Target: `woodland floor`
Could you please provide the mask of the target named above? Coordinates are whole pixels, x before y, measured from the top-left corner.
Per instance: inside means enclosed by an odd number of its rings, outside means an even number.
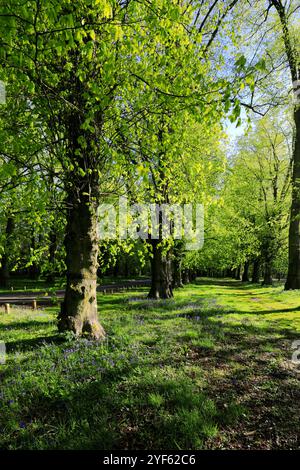
[[[57,310],[55,306],[35,311],[13,307],[10,314],[0,313],[0,341],[6,341],[7,360],[0,368],[0,449],[169,449],[300,449],[300,366],[292,363],[292,342],[300,339],[300,292],[284,292],[282,286],[267,288],[230,280],[200,279],[194,283],[176,291],[174,301],[150,301],[146,299],[147,289],[104,295],[99,293],[99,308],[102,322],[107,332],[107,340],[101,344],[57,334],[55,319]]]

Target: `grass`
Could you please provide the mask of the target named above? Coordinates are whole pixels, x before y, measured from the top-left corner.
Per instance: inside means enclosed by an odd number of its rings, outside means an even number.
[[[0,366],[0,449],[249,449],[299,449],[299,370],[291,361],[293,340],[300,339],[300,300],[298,292],[283,292],[282,287],[266,288],[229,280],[203,279],[176,291],[174,301],[150,301],[146,299],[146,290],[99,296],[101,320],[107,332],[105,343],[99,344],[84,339],[75,340],[70,336],[57,334],[55,319],[57,306],[37,311],[13,309],[9,315],[0,312],[0,340],[6,341],[7,363]]]

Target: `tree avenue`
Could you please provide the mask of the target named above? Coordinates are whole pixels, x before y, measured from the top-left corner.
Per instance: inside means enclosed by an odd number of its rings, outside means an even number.
[[[300,342],[300,0],[0,0],[0,448],[10,463],[14,458],[13,450],[84,450],[85,463],[90,449],[97,463],[135,465],[139,463],[195,464],[202,450],[258,450],[299,450]],[[137,456],[117,457],[115,450],[137,451]],[[23,453],[21,459],[44,458],[44,453]],[[68,464],[79,457],[80,453],[68,452]]]
[[[293,119],[289,119],[291,107],[286,89],[284,104],[266,103],[273,91],[267,76],[281,76],[272,59],[279,51],[288,67],[294,84],[299,82],[299,51],[297,39],[297,7],[292,3],[252,1],[253,11],[245,11],[245,1],[185,1],[81,0],[77,2],[38,0],[29,2],[1,0],[0,23],[0,78],[6,85],[6,103],[1,105],[1,160],[0,187],[2,200],[1,219],[1,285],[8,288],[10,272],[27,272],[34,279],[44,275],[50,282],[65,274],[65,293],[58,319],[59,330],[100,339],[106,335],[99,321],[96,290],[99,274],[122,271],[151,276],[149,299],[172,298],[174,288],[193,278],[200,268],[204,273],[223,270],[247,282],[251,277],[258,282],[262,273],[265,285],[272,284],[273,270],[286,271],[286,228],[289,223],[289,259],[286,289],[300,288],[298,169],[299,149],[299,101],[293,104]],[[109,200],[115,203],[124,192],[132,203],[165,204],[204,204],[206,245],[203,250],[189,252],[185,237],[178,241],[171,229],[168,237],[164,239],[161,213],[158,220],[158,239],[150,235],[147,241],[99,241],[98,224],[98,205]],[[276,33],[276,42],[269,47],[260,40],[255,51],[246,39],[251,20],[258,34],[270,25]],[[229,121],[232,128],[242,126],[246,134],[233,149],[225,138]],[[247,128],[245,110],[255,129]],[[282,123],[282,116],[288,116],[289,130]],[[291,194],[291,216],[286,217]],[[262,11],[264,20],[260,26],[257,19]],[[261,111],[268,107],[270,121]],[[280,250],[283,262],[276,256]],[[260,100],[253,100],[257,91]]]

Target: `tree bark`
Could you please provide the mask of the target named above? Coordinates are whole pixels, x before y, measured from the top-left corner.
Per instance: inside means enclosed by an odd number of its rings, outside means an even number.
[[[150,240],[149,241],[152,247],[151,270],[151,287],[147,298],[156,299],[165,299],[173,297],[172,284],[171,262],[170,257],[170,253],[165,253],[161,244],[161,240]]]
[[[97,212],[99,204],[99,193],[101,160],[95,129],[100,133],[103,122],[103,117],[100,111],[94,114],[92,131],[83,129],[86,117],[84,112],[90,107],[86,100],[86,84],[74,75],[74,80],[70,82],[70,99],[74,106],[64,115],[66,130],[67,160],[73,168],[64,173],[64,179],[66,196],[67,218],[66,230],[64,242],[66,254],[66,286],[64,298],[58,318],[58,327],[60,331],[72,331],[76,336],[85,335],[94,340],[99,340],[105,338],[105,332],[98,319],[97,296],[97,279],[99,244]],[[74,60],[78,60],[77,49]]]
[[[289,236],[289,259],[287,279],[285,285],[285,290],[294,289],[300,289],[300,225],[299,227],[300,217],[300,111],[299,94],[296,98],[294,110],[295,136],[293,154],[292,191],[292,199],[290,215]],[[280,0],[270,0],[270,2],[276,9],[281,23],[283,40],[289,68],[293,84],[295,91],[300,89],[299,81],[300,79],[299,54],[296,43],[292,39],[289,24],[288,6]]]
[[[249,282],[249,262],[245,262],[244,267],[242,278],[242,282]]]
[[[68,330],[72,331],[78,336],[82,334],[87,334],[90,338],[98,340],[103,338],[105,334],[104,330],[98,321],[97,300],[97,283],[98,251],[97,220],[97,204],[90,201],[82,194],[79,201],[73,197],[69,198],[69,208],[67,222],[67,233],[65,239],[67,274],[67,282],[64,300],[61,306],[58,325],[60,331],[64,331]]]
[[[253,269],[252,278],[251,282],[254,283],[259,283],[260,277],[260,261],[258,258],[254,260],[253,265]]]
[[[264,276],[263,285],[267,286],[271,286],[273,285],[272,272],[272,264],[271,260],[266,260],[265,265],[264,272]]]
[[[296,289],[300,289],[300,105],[297,110],[295,110],[294,115],[296,131],[294,146],[292,182],[292,199],[290,216],[289,235],[289,259],[287,279],[285,285],[285,290]]]
[[[182,262],[184,249],[184,245],[182,241],[180,240],[175,240],[174,244],[173,253],[173,261],[172,265],[173,269],[173,287],[178,288],[183,287],[182,270]]]
[[[182,260],[179,258],[175,258],[174,262],[173,263],[173,287],[178,288],[183,287],[182,274]]]

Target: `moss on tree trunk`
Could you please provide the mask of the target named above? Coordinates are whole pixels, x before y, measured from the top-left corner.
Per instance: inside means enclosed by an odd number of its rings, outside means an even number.
[[[71,208],[69,209],[67,223],[67,233],[65,239],[67,274],[67,282],[64,300],[61,306],[61,311],[59,317],[59,330],[64,331],[68,330],[72,331],[77,335],[86,334],[93,339],[102,339],[105,335],[104,330],[100,324],[98,319],[97,300],[97,294],[96,290],[97,286],[98,248],[97,223],[97,206],[86,199],[82,196],[80,201],[71,201]]]

